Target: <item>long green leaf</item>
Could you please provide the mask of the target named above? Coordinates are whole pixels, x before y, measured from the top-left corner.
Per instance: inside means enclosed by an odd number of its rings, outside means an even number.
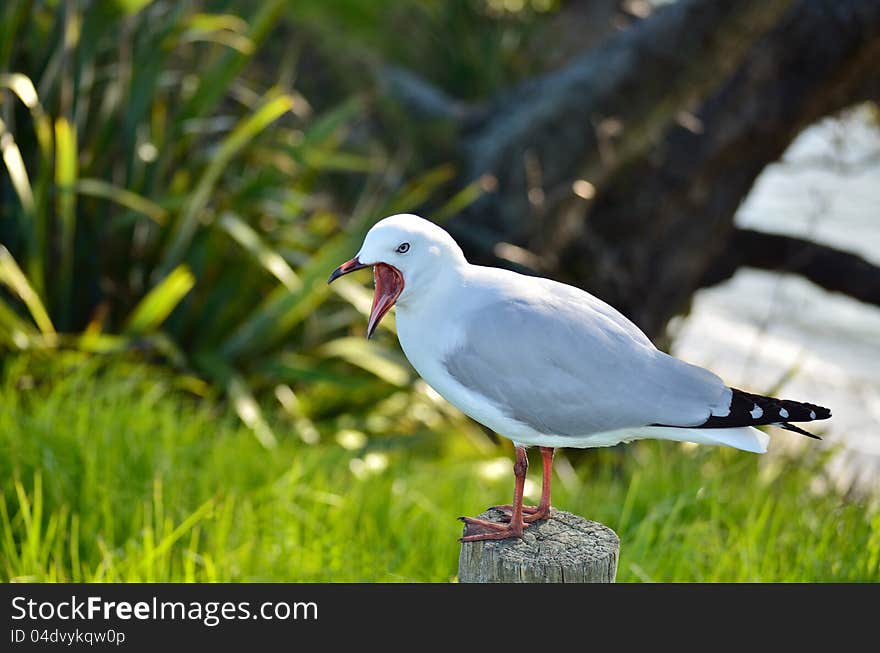
[[[29,110],[37,138],[40,154],[40,159],[34,186],[30,193],[32,197],[32,212],[26,214],[30,221],[30,237],[25,265],[30,282],[39,296],[46,301],[45,273],[49,251],[47,238],[48,232],[50,196],[53,167],[54,138],[52,122],[41,105],[35,86],[30,78],[20,73],[0,75],[0,87],[9,88]]]
[[[34,196],[29,177],[20,151],[11,132],[9,132],[4,122],[0,118],[0,151],[9,175],[10,180],[26,216],[32,221],[35,211],[35,205]]]
[[[390,204],[390,213],[396,213],[406,211],[418,206],[426,201],[439,187],[453,179],[456,173],[453,165],[445,164],[431,169],[419,177],[407,183]]]
[[[274,449],[278,443],[275,435],[262,413],[261,409],[245,379],[224,361],[220,358],[211,354],[196,355],[196,362],[202,371],[212,378],[215,383],[225,388],[235,410],[242,422],[252,430],[255,436],[262,445],[268,449]]]
[[[6,247],[0,244],[0,282],[8,287],[23,301],[41,332],[45,335],[54,335],[56,332],[47,312],[39,297],[33,289],[13,257]]]
[[[371,373],[393,385],[400,386],[406,386],[411,378],[409,368],[400,361],[376,348],[364,338],[346,337],[334,340],[324,345],[318,349],[317,353],[327,356],[337,356]]]
[[[37,333],[33,326],[20,317],[1,297],[0,299],[0,345],[7,344],[17,349],[25,349],[32,338]]]
[[[57,194],[57,214],[59,222],[59,237],[60,259],[58,275],[59,283],[59,317],[62,330],[70,326],[74,256],[76,221],[76,199],[74,188],[77,176],[77,154],[76,133],[72,125],[64,118],[58,118],[55,123],[56,161],[55,170],[55,179]]]
[[[221,44],[231,48],[243,55],[251,55],[254,51],[254,43],[247,35],[249,27],[247,21],[238,16],[231,14],[211,14],[197,13],[185,19],[186,30],[178,38],[183,42],[207,41]]]
[[[197,229],[201,215],[218,180],[232,158],[252,140],[260,132],[290,109],[294,101],[290,95],[279,95],[271,90],[264,98],[264,103],[255,113],[243,119],[223,141],[200,179],[175,228],[158,270],[158,275],[162,276],[181,261]]]
[[[245,34],[248,30],[248,23],[242,18],[234,14],[217,14],[195,13],[187,17],[183,21],[187,28],[199,31],[219,31],[223,30],[241,34]]]
[[[212,498],[204,502],[194,511],[189,515],[167,535],[151,549],[147,553],[139,562],[142,566],[147,567],[158,557],[165,555],[177,540],[190,531],[201,521],[214,510],[215,500]]]
[[[373,156],[364,156],[356,154],[335,151],[331,149],[305,149],[303,153],[303,160],[309,168],[317,170],[335,170],[351,172],[367,172],[376,170],[385,162]]]
[[[16,36],[20,34],[20,30],[32,10],[31,2],[23,0],[6,0],[2,15],[0,15],[0,69],[7,69],[13,49],[17,42]]]
[[[242,420],[254,433],[260,443],[269,450],[277,447],[277,439],[264,417],[259,405],[244,380],[238,375],[233,374],[230,379],[227,390],[237,413]]]
[[[109,200],[137,212],[144,214],[158,224],[164,224],[167,218],[167,212],[163,207],[148,199],[132,191],[118,187],[99,179],[80,179],[75,183],[75,188],[78,193],[85,195]]]
[[[0,74],[0,87],[7,88],[13,92],[30,111],[41,152],[44,157],[51,155],[52,149],[52,123],[41,104],[35,87],[31,79],[25,75],[20,73]]]
[[[111,334],[95,333],[84,333],[81,335],[73,335],[69,337],[62,338],[62,343],[80,351],[91,353],[103,354],[121,352],[131,347],[132,343],[128,337]]]
[[[273,354],[262,360],[255,361],[253,365],[254,373],[260,375],[264,375],[275,380],[293,383],[303,383],[312,384],[322,382],[330,383],[340,389],[347,389],[357,386],[363,387],[363,380],[355,377],[346,371],[335,370],[328,366],[317,364],[314,357],[305,356],[288,351]]]
[[[128,335],[138,335],[154,331],[168,316],[195,284],[195,278],[185,264],[176,268],[146,295],[142,299],[132,313],[124,329],[124,333]]]
[[[480,198],[484,193],[479,180],[475,180],[457,192],[432,214],[432,220],[438,223],[442,224],[447,220],[460,212]]]
[[[135,14],[152,2],[152,0],[115,0],[116,6],[123,11],[126,15],[131,16]]]
[[[231,212],[225,212],[218,221],[219,226],[256,258],[259,263],[288,289],[294,291],[300,288],[302,284],[299,278],[284,258],[263,241],[257,232],[239,217]]]
[[[309,148],[328,146],[335,136],[350,125],[365,109],[363,100],[357,96],[347,100],[330,110],[322,114],[306,129],[301,143],[293,148],[294,150],[301,149],[305,151]]]

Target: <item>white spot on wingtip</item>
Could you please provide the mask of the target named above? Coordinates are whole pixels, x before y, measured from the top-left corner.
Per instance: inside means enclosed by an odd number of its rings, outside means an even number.
[[[815,420],[816,418],[816,414],[814,411],[810,411],[810,418],[811,420]]]
[[[788,418],[789,414],[787,410],[783,408],[780,408],[779,413],[780,417],[784,418]]]
[[[763,414],[763,410],[756,404],[755,403],[753,408],[750,412],[750,414],[753,419],[757,419],[761,417]]]

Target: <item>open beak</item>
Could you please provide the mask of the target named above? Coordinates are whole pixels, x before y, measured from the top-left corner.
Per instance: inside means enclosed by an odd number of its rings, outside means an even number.
[[[377,263],[373,265],[375,288],[373,301],[367,329],[367,338],[371,338],[380,321],[395,303],[404,289],[404,281],[401,272],[393,266],[383,263]],[[361,263],[356,256],[339,267],[329,276],[328,285],[341,276],[371,266]]]

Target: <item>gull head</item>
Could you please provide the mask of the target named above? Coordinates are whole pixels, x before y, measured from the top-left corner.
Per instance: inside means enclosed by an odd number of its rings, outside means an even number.
[[[382,318],[395,303],[404,303],[414,296],[422,295],[443,276],[444,272],[466,262],[460,247],[446,231],[432,222],[411,214],[397,214],[383,219],[375,224],[368,232],[357,255],[337,268],[330,276],[328,283],[350,272],[369,267],[373,267],[375,291],[366,337],[371,337]]]

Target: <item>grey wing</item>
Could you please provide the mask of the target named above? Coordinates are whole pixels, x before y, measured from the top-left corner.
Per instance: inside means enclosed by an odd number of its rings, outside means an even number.
[[[444,358],[446,369],[458,382],[500,406],[507,415],[542,433],[565,436],[583,436],[598,432],[650,425],[695,426],[704,423],[714,409],[729,403],[730,391],[715,374],[662,353],[629,321],[603,302],[600,311],[585,301],[563,301],[552,303],[530,300],[506,300],[471,312],[463,325],[466,336],[461,346]]]

